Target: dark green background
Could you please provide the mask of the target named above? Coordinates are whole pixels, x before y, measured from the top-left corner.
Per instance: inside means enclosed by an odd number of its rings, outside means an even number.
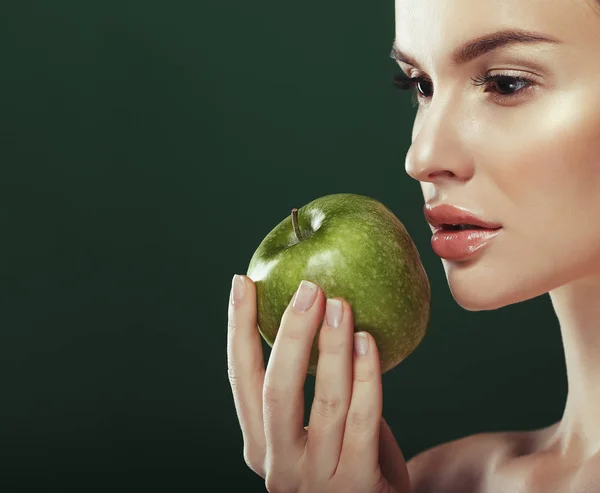
[[[432,312],[428,335],[413,355],[384,377],[384,412],[407,457],[437,443],[484,430],[521,429],[546,425],[559,418],[567,389],[559,330],[547,296],[492,312],[467,312],[454,303],[439,259],[431,251],[419,184],[405,175],[404,164],[414,112],[409,95],[395,90],[390,82],[397,69],[388,55],[394,35],[393,2],[334,2],[226,1],[167,2],[132,0],[98,1],[4,1],[0,10],[1,259],[0,362],[0,491],[264,491],[263,481],[244,465],[241,438],[226,373],[227,302],[232,274],[245,273],[249,259],[264,236],[294,208],[328,193],[355,192],[380,199],[400,217],[415,240],[432,284]],[[310,405],[313,379],[308,379],[307,398]]]

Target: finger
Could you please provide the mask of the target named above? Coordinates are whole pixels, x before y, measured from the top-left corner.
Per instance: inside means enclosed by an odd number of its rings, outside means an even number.
[[[236,278],[232,282],[232,288],[228,313],[228,340],[227,344],[228,372],[229,379],[233,394],[237,414],[240,424],[244,442],[244,456],[247,464],[258,474],[264,477],[263,472],[265,452],[265,442],[262,403],[262,392],[265,372],[263,354],[260,335],[257,329],[256,312],[256,288],[251,279],[245,276],[238,276],[240,284],[236,285]],[[244,295],[236,300],[234,294]]]
[[[319,339],[319,356],[316,375],[315,392],[309,422],[309,429],[306,447],[310,469],[317,478],[317,482],[326,481],[334,474],[339,460],[343,439],[346,415],[349,407],[352,388],[353,337],[354,329],[351,307],[342,299],[327,299],[325,321],[321,329]]]
[[[410,491],[410,480],[404,456],[390,427],[382,416],[380,427],[379,456],[379,463],[383,476],[387,479],[390,484],[396,485],[399,491]]]
[[[378,469],[378,459],[380,424],[382,413],[382,397],[380,363],[377,347],[371,335],[366,332],[354,333],[354,368],[351,400],[346,419],[340,462],[340,467],[346,470],[359,468],[368,473],[375,473]]]
[[[267,459],[289,463],[297,460],[303,450],[306,437],[306,433],[303,428],[304,418],[304,384],[306,377],[311,349],[317,329],[322,319],[324,308],[324,296],[321,289],[315,284],[303,281],[283,315],[279,330],[275,339],[267,367],[263,392],[263,415],[267,448]]]

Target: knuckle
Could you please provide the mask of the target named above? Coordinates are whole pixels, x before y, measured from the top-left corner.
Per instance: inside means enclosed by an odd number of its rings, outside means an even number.
[[[366,365],[359,368],[355,368],[354,379],[356,382],[363,383],[372,383],[375,379],[376,374],[375,369],[370,365]]]
[[[341,407],[341,397],[324,392],[316,394],[313,403],[313,411],[319,416],[325,418],[330,418],[339,416],[339,411]]]
[[[287,325],[282,325],[277,336],[285,340],[289,341],[293,343],[304,340],[306,337],[307,331],[301,327],[297,326],[300,324],[285,324]]]
[[[322,330],[319,339],[318,349],[320,354],[338,355],[348,351],[348,348],[346,342],[338,337],[334,337],[333,334],[327,334],[328,331]]]
[[[347,425],[348,429],[352,432],[359,433],[363,433],[370,430],[373,426],[373,418],[371,413],[363,412],[357,410],[348,412],[347,421]]]
[[[279,407],[286,402],[287,398],[287,394],[285,391],[278,388],[270,384],[265,383],[263,391],[263,404],[266,411]]]
[[[241,330],[245,323],[246,319],[241,313],[235,313],[232,308],[228,313],[227,324],[227,330],[230,335],[234,335]]]

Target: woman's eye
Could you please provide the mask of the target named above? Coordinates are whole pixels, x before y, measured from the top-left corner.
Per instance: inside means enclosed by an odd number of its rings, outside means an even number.
[[[481,74],[471,79],[474,86],[484,86],[484,92],[489,93],[493,93],[492,97],[507,99],[519,95],[524,92],[535,84],[533,80],[527,77],[520,77],[503,74],[491,75],[481,75]],[[433,85],[432,81],[423,77],[408,77],[402,73],[394,76],[394,83],[400,90],[411,90],[416,89],[412,96],[418,96],[418,99],[430,99],[433,95]]]
[[[491,81],[495,87],[497,92],[503,95],[509,95],[513,94],[526,87],[529,83],[528,81],[521,78],[514,77],[510,76],[497,76],[495,77],[483,82],[484,84]],[[489,92],[487,88],[485,92]],[[477,84],[479,85],[479,81]]]
[[[416,83],[416,87],[419,92],[423,97],[428,98],[432,96],[433,94],[433,86],[432,82],[426,79],[421,78],[417,78]]]
[[[407,77],[403,72],[394,76],[393,83],[399,89],[405,91],[412,90],[413,100],[413,104],[418,104],[418,99],[422,98],[426,99],[431,97],[433,92],[433,83],[427,79],[420,77]]]

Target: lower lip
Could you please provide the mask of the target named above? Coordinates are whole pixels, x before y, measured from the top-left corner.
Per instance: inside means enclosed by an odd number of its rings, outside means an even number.
[[[432,248],[436,254],[442,258],[449,260],[464,260],[476,254],[486,247],[492,239],[498,235],[502,228],[490,229],[452,230],[445,230],[439,229],[434,232],[431,241]]]

